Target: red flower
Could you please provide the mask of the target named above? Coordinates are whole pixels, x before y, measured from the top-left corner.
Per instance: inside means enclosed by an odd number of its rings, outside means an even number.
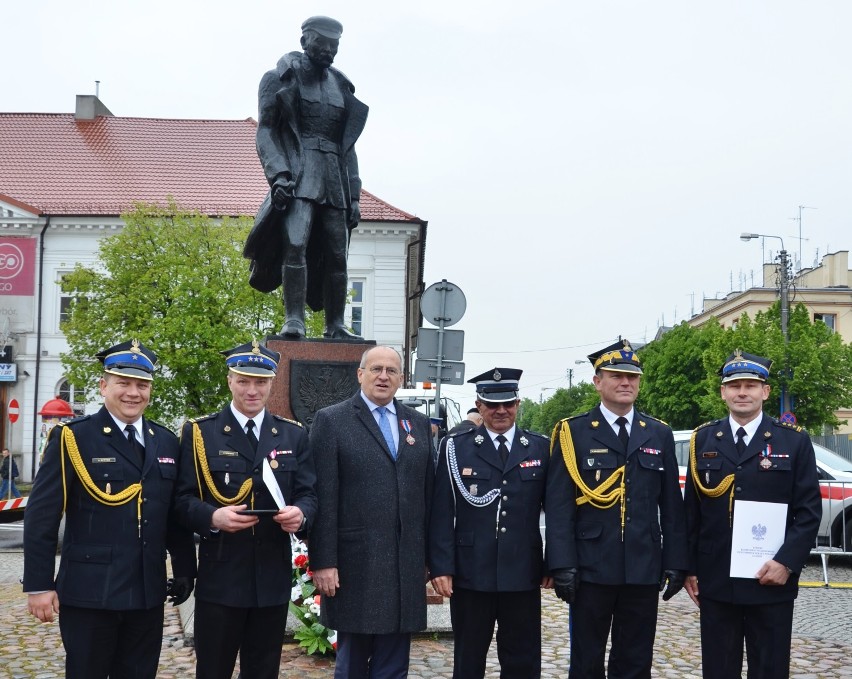
[[[300,554],[295,557],[294,562],[295,566],[299,568],[303,568],[307,565],[308,561],[308,557],[304,554]]]

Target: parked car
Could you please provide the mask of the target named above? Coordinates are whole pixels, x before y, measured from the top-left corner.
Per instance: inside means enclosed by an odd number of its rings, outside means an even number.
[[[852,462],[814,442],[814,448],[822,498],[823,513],[817,539],[817,546],[841,548],[843,551],[852,552]],[[690,430],[678,430],[674,432],[676,454],[679,466],[681,488],[683,489],[688,468],[690,438],[692,433]]]

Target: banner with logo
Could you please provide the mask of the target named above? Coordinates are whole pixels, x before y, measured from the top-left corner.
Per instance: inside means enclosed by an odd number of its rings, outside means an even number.
[[[33,296],[35,287],[35,271],[36,238],[26,237],[0,237],[0,295]]]

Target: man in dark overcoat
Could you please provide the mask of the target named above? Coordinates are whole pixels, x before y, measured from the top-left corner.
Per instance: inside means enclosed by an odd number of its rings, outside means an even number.
[[[344,326],[344,311],[348,295],[347,256],[350,232],[360,222],[360,178],[354,145],[365,125],[369,108],[354,96],[354,86],[344,74],[332,67],[342,32],[341,23],[328,17],[314,16],[303,22],[301,42],[304,52],[291,52],[281,57],[276,68],[264,74],[259,87],[257,149],[270,189],[257,215],[254,228],[247,239],[243,254],[252,261],[251,286],[268,293],[282,284],[286,319],[281,334],[294,339],[305,338],[305,303],[316,311],[325,309],[325,337],[342,339],[356,337]]]
[[[553,586],[544,571],[540,519],[543,506],[549,450],[548,438],[516,427],[520,369],[494,368],[468,381],[476,385],[477,405],[484,421],[480,427],[448,435],[443,441],[437,469],[429,533],[429,563],[433,586],[440,595],[450,598],[454,644],[454,679],[480,679],[484,677],[488,651],[497,623],[497,651],[503,679],[535,679],[541,675],[541,587]]]
[[[794,600],[797,596],[799,575],[816,540],[822,512],[822,506],[815,456],[808,434],[799,427],[785,425],[763,414],[762,409],[771,392],[767,381],[771,365],[768,359],[736,350],[719,370],[722,380],[720,393],[729,410],[729,417],[707,423],[693,431],[685,492],[688,527],[690,567],[685,589],[700,608],[703,676],[707,679],[731,679],[741,677],[745,639],[749,679],[782,679],[789,676],[790,654]],[[745,576],[732,576],[731,566],[735,521],[746,521],[746,528],[765,524],[748,518],[755,507],[769,507],[785,516],[779,518],[777,551]],[[760,540],[774,538],[758,533]]]
[[[667,601],[682,588],[687,568],[685,518],[672,430],[666,424],[634,409],[642,371],[639,358],[625,339],[588,356],[596,371],[593,380],[602,402],[590,411],[558,423],[552,435],[552,457],[548,472],[546,504],[546,559],[557,595],[570,605],[570,679],[608,678],[613,679],[650,678],[660,590]],[[612,644],[607,665],[605,655],[610,629]]]
[[[228,384],[233,399],[222,411],[184,424],[181,436],[182,460],[178,490],[177,510],[182,521],[201,536],[195,604],[194,632],[198,679],[230,679],[239,653],[241,674],[248,679],[274,679],[279,676],[280,658],[292,585],[291,534],[306,530],[316,513],[315,476],[307,435],[301,424],[272,414],[265,409],[280,355],[255,341],[224,352],[228,373]]]
[[[174,514],[174,493],[180,455],[178,440],[171,431],[143,416],[151,395],[157,355],[134,339],[98,353],[104,371],[99,386],[105,403],[99,412],[56,425],[51,431],[24,517],[24,590],[28,595],[28,611],[43,622],[51,622],[57,612],[66,658],[66,676],[70,679],[155,679],[163,636],[164,602],[169,593],[174,604],[182,603],[191,594],[196,568],[193,534],[180,526]],[[66,519],[59,572],[53,580],[58,531],[63,513]],[[170,554],[174,578],[167,582],[166,552]]]
[[[358,372],[360,391],[350,399],[318,411],[311,428],[311,445],[316,462],[319,511],[310,535],[309,548],[315,583],[321,594],[321,623],[338,631],[338,650],[335,679],[407,677],[411,634],[426,628],[426,539],[427,517],[434,477],[430,424],[426,417],[393,398],[402,381],[402,357],[392,347],[378,346],[364,352]]]

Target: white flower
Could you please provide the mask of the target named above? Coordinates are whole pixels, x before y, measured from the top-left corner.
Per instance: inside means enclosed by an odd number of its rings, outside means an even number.
[[[304,610],[304,617],[307,619],[311,619],[309,618],[313,617],[311,612],[308,608],[308,610]]]
[[[291,600],[295,602],[302,598],[302,589],[300,585],[297,585],[291,588]]]
[[[310,612],[314,614],[315,615],[319,615],[320,611],[320,605],[314,602],[310,604],[309,608]]]
[[[307,582],[311,581],[311,576],[306,572],[301,575],[301,579],[303,582]]]

